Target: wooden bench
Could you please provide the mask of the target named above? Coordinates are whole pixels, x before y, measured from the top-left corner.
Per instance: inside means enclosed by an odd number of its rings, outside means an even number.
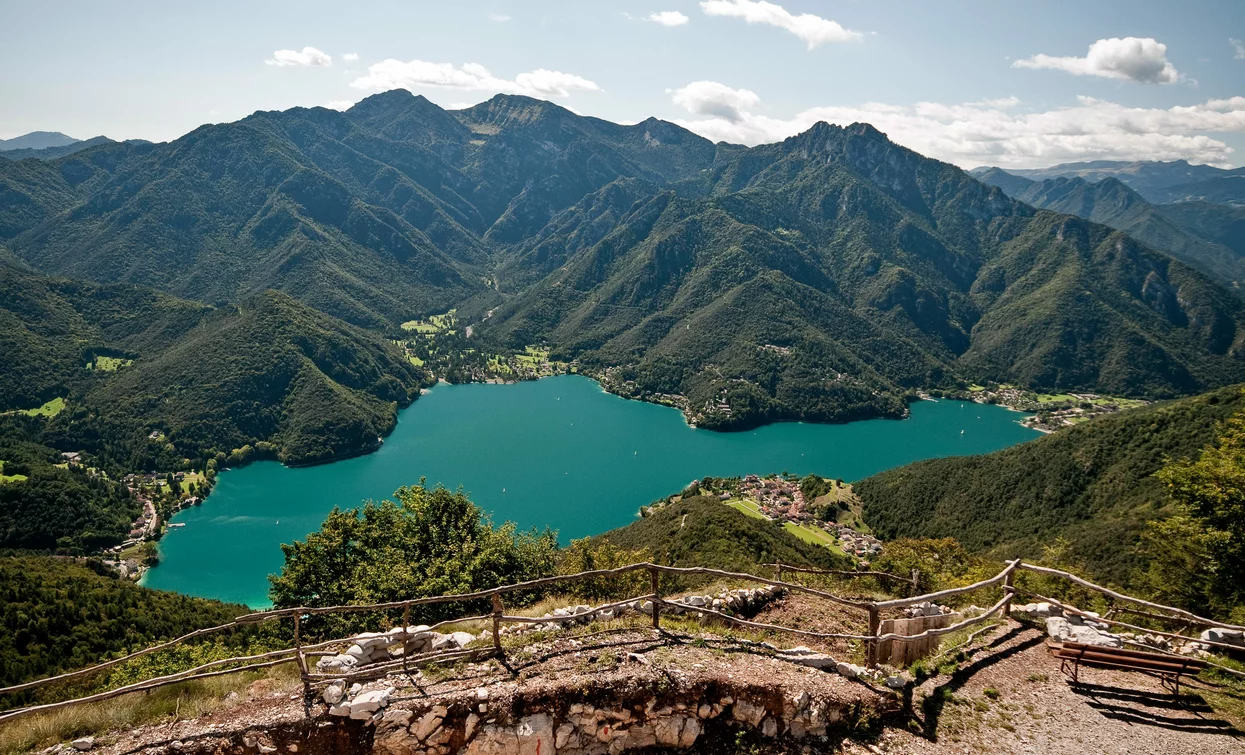
[[[1192,658],[1119,648],[1070,642],[1047,642],[1049,652],[1061,661],[1061,670],[1075,682],[1079,682],[1079,667],[1083,664],[1091,666],[1142,672],[1158,677],[1164,686],[1179,694],[1180,676],[1187,674],[1195,675],[1208,666],[1206,662]]]

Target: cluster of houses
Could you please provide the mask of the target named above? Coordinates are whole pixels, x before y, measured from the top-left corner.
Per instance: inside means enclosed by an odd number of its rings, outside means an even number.
[[[740,493],[757,501],[762,513],[773,519],[784,519],[799,523],[812,521],[813,517],[806,509],[806,501],[797,481],[789,481],[778,477],[768,478],[761,478],[753,474],[744,477],[740,485]]]
[[[820,525],[827,531],[838,535],[841,549],[847,553],[862,558],[871,558],[881,553],[882,549],[882,542],[870,535],[859,532],[846,525],[824,522]]]

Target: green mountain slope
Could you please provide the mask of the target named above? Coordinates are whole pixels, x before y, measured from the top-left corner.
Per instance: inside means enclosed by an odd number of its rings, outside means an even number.
[[[292,463],[312,462],[374,449],[396,420],[396,409],[411,402],[426,376],[383,339],[303,305],[283,294],[268,291],[216,309],[138,287],[119,284],[100,285],[48,277],[0,262],[0,342],[7,357],[0,365],[1,411],[36,407],[53,398],[69,396],[68,408],[50,419],[42,438],[58,448],[90,451],[101,461],[144,470],[265,442],[266,453]],[[113,357],[113,371],[94,369],[99,357]],[[163,437],[147,438],[157,430]]]
[[[995,169],[979,174],[979,180],[998,186],[1014,198],[1040,208],[1079,216],[1126,232],[1139,241],[1200,269],[1235,289],[1245,277],[1245,208],[1199,202],[1184,202],[1168,205],[1153,205],[1113,176],[1091,183],[1082,178],[1056,178],[1036,182]]]
[[[1194,456],[1213,436],[1217,424],[1245,407],[1245,394],[1241,386],[1232,386],[1202,395],[1101,417],[1031,442],[984,456],[939,459],[915,463],[856,482],[853,489],[863,502],[865,518],[880,537],[954,537],[970,549],[1003,558],[1041,556],[1043,548],[1061,537],[1068,539],[1071,559],[1084,562],[1094,575],[1125,586],[1135,578],[1141,561],[1135,547],[1147,520],[1168,514],[1165,493],[1154,474],[1168,459]]]
[[[659,507],[646,517],[624,527],[605,533],[597,538],[627,550],[647,550],[655,563],[677,566],[697,566],[755,572],[759,565],[779,561],[790,564],[844,569],[846,560],[833,554],[825,547],[805,542],[787,532],[778,524],[749,517],[715,499],[696,496]]]
[[[0,685],[7,686],[91,665],[124,652],[129,652],[203,628],[222,624],[247,611],[246,607],[142,588],[127,581],[104,575],[71,560],[42,557],[0,557],[0,627]]]
[[[842,128],[821,124],[782,143],[719,156],[713,168],[674,191],[640,181],[615,181],[556,216],[541,235],[512,249],[499,284],[521,289],[480,330],[513,346],[542,341],[605,376],[611,389],[629,395],[673,394],[693,422],[709,427],[742,427],[779,418],[834,420],[903,413],[902,396],[915,388],[989,379],[1043,389],[1079,389],[1130,395],[1175,396],[1242,379],[1242,309],[1235,297],[1198,273],[1103,226],[1030,208],[946,165],[901,148],[864,123]],[[532,270],[548,271],[543,280],[524,286]]]
[[[93,280],[134,282],[218,306],[273,288],[330,315],[379,331],[455,305],[484,348],[548,343],[557,358],[576,359],[618,393],[677,404],[699,425],[726,429],[779,419],[837,421],[869,416],[900,416],[914,391],[993,380],[1052,390],[1074,389],[1157,397],[1182,395],[1245,379],[1241,304],[1236,297],[1180,264],[1104,227],[1034,210],[956,169],[898,146],[865,123],[843,128],[822,123],[781,143],[748,148],[710,142],[675,125],[652,119],[623,127],[526,97],[499,96],[470,108],[450,112],[403,90],[369,97],[344,113],[318,108],[256,113],[240,122],[205,126],[171,143],[100,145],[56,160],[0,162],[0,226],[13,253],[44,271]]]

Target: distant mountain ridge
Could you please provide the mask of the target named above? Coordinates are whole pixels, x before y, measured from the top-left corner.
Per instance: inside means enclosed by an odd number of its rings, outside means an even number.
[[[1183,160],[1169,162],[1155,161],[1093,161],[1062,164],[1040,169],[1006,169],[1006,173],[1036,181],[1060,178],[1081,178],[1092,184],[1112,177],[1128,186],[1150,202],[1160,204],[1188,201],[1202,201],[1232,204],[1245,204],[1245,168],[1222,169],[1207,165],[1195,165]],[[982,166],[970,172],[976,176],[1005,169]]]
[[[28,148],[12,149],[0,152],[0,159],[17,160],[32,158],[43,160],[50,160],[83,151],[100,145],[117,143],[106,136],[98,136],[84,140],[76,140],[70,144],[59,146],[52,146],[40,148]],[[126,140],[126,143],[138,145],[151,143],[144,140]]]
[[[548,102],[506,94],[455,112],[401,90],[370,96],[344,113],[317,107],[258,113],[235,123],[208,125],[166,144],[106,144],[50,161],[0,161],[0,238],[25,262],[56,275],[140,284],[211,304],[238,301],[272,288],[347,322],[378,330],[455,306],[483,345],[549,344],[558,358],[575,359],[617,393],[672,402],[703,427],[744,427],[779,419],[838,421],[873,416],[903,416],[915,390],[987,381],[1128,395],[1173,396],[1245,379],[1245,315],[1239,298],[1203,275],[1104,226],[1031,207],[955,168],[896,145],[869,124],[817,125],[782,142],[749,148],[707,140],[674,124],[652,119],[628,127],[579,115]]]
[[[53,147],[64,147],[80,141],[61,132],[36,131],[8,139],[0,139],[0,152],[9,150],[28,149],[41,149]]]
[[[1154,205],[1114,176],[1092,182],[1082,178],[1051,178],[1035,181],[997,169],[977,173],[978,179],[1001,188],[1011,196],[1036,207],[1075,215],[1125,231],[1139,240],[1205,271],[1233,288],[1238,288],[1245,277],[1245,208],[1197,201],[1182,202],[1166,205]]]

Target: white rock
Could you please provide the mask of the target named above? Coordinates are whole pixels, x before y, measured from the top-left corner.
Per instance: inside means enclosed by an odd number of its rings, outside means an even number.
[[[325,702],[331,706],[338,705],[345,696],[345,686],[343,681],[337,681],[327,686],[323,692],[322,696]]]
[[[475,636],[467,632],[458,631],[451,634],[450,637],[459,647],[465,647],[475,640]]]
[[[86,736],[72,741],[72,747],[77,750],[82,751],[86,751],[91,749],[95,746],[95,742],[94,738],[90,736]]]

